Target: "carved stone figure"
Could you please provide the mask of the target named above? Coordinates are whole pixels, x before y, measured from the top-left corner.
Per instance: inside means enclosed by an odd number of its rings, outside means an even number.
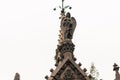
[[[63,40],[71,39],[69,40],[71,40],[73,36],[74,31],[76,26],[76,21],[74,17],[71,17],[70,13],[67,13],[65,17],[62,18],[61,23],[61,31],[63,35]]]
[[[115,63],[114,62],[113,69],[115,72],[115,80],[120,80],[120,79],[119,66]]]
[[[55,58],[56,62],[55,66],[58,66],[58,63],[62,60],[62,56],[61,56],[60,52],[56,52],[56,54]]]

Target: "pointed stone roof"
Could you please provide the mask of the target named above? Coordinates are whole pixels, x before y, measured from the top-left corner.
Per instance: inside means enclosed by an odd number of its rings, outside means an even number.
[[[59,66],[58,64],[58,66],[52,73],[48,80],[54,80],[52,79],[61,80],[68,80],[64,78],[68,78],[66,76],[67,74],[70,76],[67,76],[71,78],[69,79],[73,79],[74,80],[74,79],[81,80],[89,80],[88,76],[87,75],[84,71],[85,70],[82,70],[78,64],[76,64],[74,60],[68,56],[67,58],[66,56],[66,60],[65,58]]]

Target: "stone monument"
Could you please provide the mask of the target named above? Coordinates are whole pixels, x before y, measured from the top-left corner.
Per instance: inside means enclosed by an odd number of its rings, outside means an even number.
[[[74,32],[76,27],[76,21],[74,17],[73,18],[69,12],[66,13],[65,10],[66,8],[70,8],[71,10],[71,7],[69,6],[65,6],[64,8],[64,0],[62,0],[61,16],[60,17],[61,22],[60,23],[60,31],[59,38],[58,42],[59,42],[57,46],[55,58],[56,63],[55,64],[56,68],[55,70],[53,69],[50,70],[51,74],[48,78],[48,76],[44,77],[48,80],[89,80],[89,78],[87,74],[86,73],[87,70],[85,69],[81,69],[81,63],[77,64],[76,64],[75,60],[76,62],[76,58],[75,58],[73,53],[75,48],[75,46],[72,41]]]

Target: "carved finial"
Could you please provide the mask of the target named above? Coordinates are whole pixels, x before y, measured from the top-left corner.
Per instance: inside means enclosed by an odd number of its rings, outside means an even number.
[[[113,66],[113,71],[118,71],[119,69],[119,67],[115,62]]]
[[[46,80],[49,80],[47,79],[49,78],[47,74],[45,77]]]
[[[82,65],[79,61],[78,66],[82,66]]]
[[[19,73],[16,73],[14,79],[15,80],[20,80],[20,76]]]
[[[115,62],[113,66],[114,68],[113,69],[115,72],[115,80],[120,80],[120,78],[119,67]]]
[[[86,72],[87,70],[88,69],[84,68],[83,71]]]
[[[50,71],[51,72],[55,71],[51,68]]]

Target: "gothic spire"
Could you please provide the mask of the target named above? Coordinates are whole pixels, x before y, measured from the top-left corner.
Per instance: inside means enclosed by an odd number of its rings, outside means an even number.
[[[68,54],[65,52],[70,52],[71,54],[70,53],[71,58],[75,59],[74,58],[73,53],[75,45],[74,47],[74,44],[72,42],[73,34],[76,27],[76,21],[74,17],[71,17],[71,14],[69,12],[65,13],[65,9],[70,8],[71,10],[71,7],[69,5],[67,6],[64,5],[64,0],[62,0],[61,13],[61,15],[60,20],[61,18],[60,27],[60,32],[58,42],[59,42],[56,50],[55,61],[56,59],[56,67],[63,59],[67,58],[65,56],[65,54]]]
[[[72,41],[73,37],[73,34],[76,27],[76,21],[74,17],[73,18],[69,12],[67,12],[66,14],[65,9],[69,8],[70,10],[71,8],[69,5],[67,6],[64,5],[64,0],[62,0],[62,6],[60,6],[61,10],[61,15],[60,19],[61,19],[60,25],[60,29],[59,40],[58,40],[59,42],[57,46],[55,58],[56,62],[55,64],[56,68],[54,69],[50,69],[51,74],[48,78],[48,76],[44,77],[48,80],[89,80],[89,78],[86,73],[86,69],[82,69],[80,68],[81,64],[76,64],[76,58],[74,56],[73,51],[74,53],[74,48],[75,46]]]

